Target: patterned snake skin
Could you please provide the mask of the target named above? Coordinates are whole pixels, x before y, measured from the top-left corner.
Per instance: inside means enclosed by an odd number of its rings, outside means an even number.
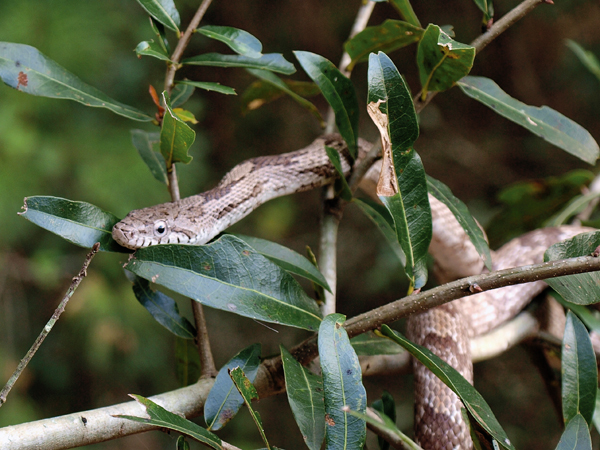
[[[204,244],[228,227],[247,215],[264,202],[276,197],[310,189],[330,183],[337,175],[325,152],[324,145],[337,148],[341,152],[344,174],[351,170],[344,143],[338,135],[328,135],[318,139],[303,149],[283,155],[255,158],[241,163],[232,169],[214,189],[176,202],[167,203],[131,212],[113,228],[113,237],[121,245],[133,249],[159,244],[170,243]],[[410,317],[407,331],[410,339],[427,347],[454,367],[472,384],[473,374],[469,343],[471,337],[483,334],[511,318],[545,287],[543,280],[537,282],[512,286],[467,297]],[[461,402],[443,383],[420,364],[414,362],[416,398],[415,415],[417,441],[424,449],[471,449],[472,443],[460,412]],[[429,249],[436,262],[436,275],[440,283],[483,272],[483,262],[463,230],[447,207],[430,195],[433,223],[433,238]],[[508,243],[493,255],[494,270],[541,262],[545,250],[552,244],[589,230],[582,227],[562,227],[536,230]],[[366,186],[378,175],[378,167],[374,166],[366,175]],[[359,146],[361,154],[365,154],[371,145],[360,139]]]

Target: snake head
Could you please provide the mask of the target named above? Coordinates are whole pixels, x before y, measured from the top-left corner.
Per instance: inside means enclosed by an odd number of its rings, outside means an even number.
[[[144,209],[131,211],[127,216],[113,227],[112,234],[114,240],[122,246],[133,250],[154,245],[174,243],[191,244],[197,245],[206,243],[219,232],[205,231],[215,227],[207,226],[207,219],[199,205],[200,201],[196,201],[190,208],[190,201],[185,199],[177,202],[167,203]]]

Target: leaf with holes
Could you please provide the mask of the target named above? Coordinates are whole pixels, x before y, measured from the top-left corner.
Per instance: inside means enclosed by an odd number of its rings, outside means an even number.
[[[355,90],[351,81],[341,73],[333,63],[319,55],[313,53],[302,51],[293,51],[296,57],[305,71],[309,76],[319,87],[325,98],[335,113],[335,121],[339,131],[346,142],[352,158],[356,158],[357,153],[359,109]]]
[[[234,417],[244,403],[244,400],[234,386],[233,382],[229,375],[229,370],[239,367],[243,370],[247,377],[251,382],[255,379],[260,362],[261,344],[256,343],[242,350],[220,369],[213,386],[206,400],[204,407],[204,416],[209,429],[216,430],[220,429],[230,420]]]
[[[456,370],[440,358],[427,349],[413,343],[397,332],[393,330],[386,325],[382,325],[382,334],[388,337],[405,348],[414,357],[423,364],[431,371],[454,392],[458,395],[471,416],[503,447],[507,449],[514,450],[514,446],[510,442],[508,438],[489,407],[483,398],[468,381],[463,378]]]
[[[169,101],[166,96],[166,92],[163,92],[162,96],[165,107],[165,112],[163,117],[163,121],[160,133],[160,140],[159,144],[161,153],[166,162],[166,167],[169,168],[175,163],[180,162],[187,164],[192,161],[192,157],[188,155],[188,151],[195,139],[195,132],[182,120],[173,112]]]
[[[367,107],[369,114],[380,132],[383,146],[383,160],[380,180],[377,187],[377,193],[393,218],[397,238],[406,258],[405,270],[413,288],[417,289],[423,286],[427,279],[427,268],[428,250],[432,235],[431,213],[428,198],[427,183],[421,159],[412,146],[419,133],[414,105],[408,87],[391,60],[382,52],[377,55],[371,54],[369,61],[368,78],[369,87]]]
[[[47,196],[34,196],[24,198],[24,212],[18,213],[24,218],[49,231],[60,236],[70,242],[82,247],[91,248],[96,242],[100,242],[100,250],[125,253],[131,253],[131,250],[122,247],[112,239],[112,228],[120,219],[92,204],[55,197]]]
[[[199,246],[172,244],[153,246],[139,249],[125,267],[140,276],[191,298],[207,306],[228,311],[243,316],[259,320],[316,331],[321,323],[321,315],[315,301],[306,295],[298,283],[291,275],[241,240],[231,235],[225,235],[210,244]]]
[[[505,92],[492,80],[484,77],[468,76],[457,83],[464,93],[489,107],[502,116],[520,125],[536,135],[571,154],[590,164],[594,164],[598,158],[600,150],[598,144],[589,132],[575,122],[547,106],[537,107],[527,105],[511,97]]]
[[[323,378],[325,408],[326,436],[326,444],[329,449],[348,448],[361,449],[365,443],[366,435],[366,425],[364,420],[353,416],[348,413],[348,409],[364,414],[366,410],[366,392],[362,382],[362,375],[358,358],[351,345],[346,332],[342,325],[346,318],[340,314],[331,314],[324,319],[319,329],[318,340],[319,355]]]
[[[296,70],[293,64],[286,60],[282,54],[275,53],[265,54],[259,58],[250,58],[246,56],[238,55],[227,55],[215,53],[208,53],[192,57],[182,60],[182,64],[193,65],[223,67],[237,67],[259,69],[267,70],[284,74],[289,75],[293,74]]]
[[[149,121],[153,119],[141,111],[132,107],[116,101],[97,89],[87,84],[58,64],[44,55],[35,48],[27,45],[4,42],[0,42],[0,79],[9,86],[23,92],[33,95],[59,99],[67,99],[76,101],[87,106],[105,108],[117,114],[136,121]]]
[[[182,433],[216,450],[223,450],[221,439],[217,436],[196,424],[182,417],[167,410],[148,399],[138,395],[129,395],[144,407],[150,418],[145,418],[126,415],[116,415],[115,417],[131,420],[142,423],[162,428],[166,428],[172,430]]]
[[[351,58],[351,62],[348,66],[348,70],[352,70],[357,63],[367,61],[370,53],[375,53],[381,51],[385,53],[389,53],[412,44],[418,42],[423,34],[424,30],[418,25],[411,24],[403,21],[388,19],[380,25],[366,28],[347,41],[344,45],[345,50]]]
[[[281,344],[280,347],[285,378],[287,397],[296,422],[299,427],[306,445],[312,450],[320,450],[325,434],[325,415],[322,378],[302,366]]]
[[[475,48],[471,46],[454,41],[437,25],[429,24],[422,37],[417,50],[417,62],[422,89],[422,99],[424,99],[429,91],[443,91],[449,89],[459,80],[469,73],[473,65],[475,54]]]
[[[180,17],[173,0],[138,0],[138,2],[146,11],[149,14],[155,19],[166,27],[179,34]]]
[[[545,281],[567,301],[573,303],[580,305],[587,305],[596,303],[600,301],[600,273],[596,272],[591,272],[560,277],[552,278]],[[600,231],[595,232],[584,233],[553,245],[544,253],[544,261],[551,261],[581,256],[591,255],[600,244]]]
[[[596,359],[588,331],[581,321],[570,311],[568,311],[562,346],[561,359],[562,385],[562,402],[563,416],[565,423],[569,423],[577,414],[581,414],[587,422],[591,425],[596,402],[598,375]]]
[[[234,51],[240,55],[246,56],[250,58],[260,58],[262,55],[262,45],[260,41],[251,34],[243,30],[236,28],[224,26],[219,26],[207,25],[197,29],[196,31],[212,39],[218,40],[224,43]]]

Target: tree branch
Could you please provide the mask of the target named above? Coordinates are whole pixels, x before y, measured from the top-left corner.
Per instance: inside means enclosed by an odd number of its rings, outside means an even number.
[[[550,278],[600,270],[600,257],[586,256],[520,267],[469,277],[437,287],[425,292],[406,297],[348,320],[344,326],[351,337],[417,312],[472,294],[469,288],[476,283],[485,291],[507,286]],[[145,425],[115,418],[111,415],[123,414],[134,415],[139,414],[139,404],[135,401],[103,408],[7,427],[0,429],[0,448],[10,448],[14,450],[30,450],[42,447],[46,450],[65,449],[104,441],[152,429]],[[213,379],[201,379],[197,384],[155,396],[150,399],[171,411],[181,413],[190,418],[201,414],[204,402],[213,384]],[[254,383],[262,399],[285,390],[281,358],[277,356],[264,361],[261,365]],[[312,336],[291,351],[297,360],[305,364],[317,356],[316,336]]]

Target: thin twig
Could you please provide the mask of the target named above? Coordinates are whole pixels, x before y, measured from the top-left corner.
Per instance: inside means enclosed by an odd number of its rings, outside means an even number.
[[[332,291],[324,291],[324,303],[321,308],[323,315],[334,313],[336,309],[337,258],[337,240],[339,225],[345,204],[342,200],[335,196],[333,186],[324,187],[324,202],[320,230],[319,257],[319,267]],[[349,36],[350,39],[365,28],[375,5],[372,1],[361,4]],[[335,115],[333,108],[329,107],[325,133],[332,133],[335,127]],[[350,76],[347,67],[350,61],[349,55],[344,51],[340,64],[340,69],[345,76]]]
[[[96,243],[86,257],[79,273],[73,278],[70,286],[65,295],[54,312],[52,316],[23,359],[21,360],[16,369],[0,393],[0,408],[6,401],[7,396],[25,368],[33,357],[65,309],[68,302],[83,279],[87,274],[87,269],[91,261],[100,248],[100,244]]]
[[[174,79],[176,71],[182,66],[179,63],[187,46],[189,43],[192,35],[195,31],[211,3],[212,3],[212,0],[203,0],[183,35],[181,37],[173,53],[170,58],[170,61],[165,78],[164,89],[170,95],[171,92],[174,86]]]
[[[176,71],[182,66],[179,63],[188,44],[192,36],[210,5],[213,0],[203,0],[202,2],[179,41],[171,56],[165,77],[164,89],[170,95],[174,86],[174,80]],[[203,311],[203,305],[191,299],[191,304],[197,331],[197,342],[201,365],[201,378],[212,377],[216,375],[216,370],[209,340],[209,336]],[[168,188],[172,201],[176,201],[181,200],[175,163],[168,170]]]
[[[213,355],[211,350],[209,337],[204,313],[202,304],[193,300],[192,301],[192,305],[197,333],[198,347],[201,366],[201,378],[207,378],[216,377],[218,372],[215,366]]]
[[[552,3],[552,0],[525,0],[518,5],[496,22],[493,25],[490,29],[471,42],[471,46],[475,47],[477,54],[490,43],[511,26],[530,12],[537,6],[542,3]],[[424,100],[421,100],[422,92],[419,92],[413,99],[415,106],[416,114],[420,113],[423,109],[433,98],[439,92],[435,91],[430,91]]]

